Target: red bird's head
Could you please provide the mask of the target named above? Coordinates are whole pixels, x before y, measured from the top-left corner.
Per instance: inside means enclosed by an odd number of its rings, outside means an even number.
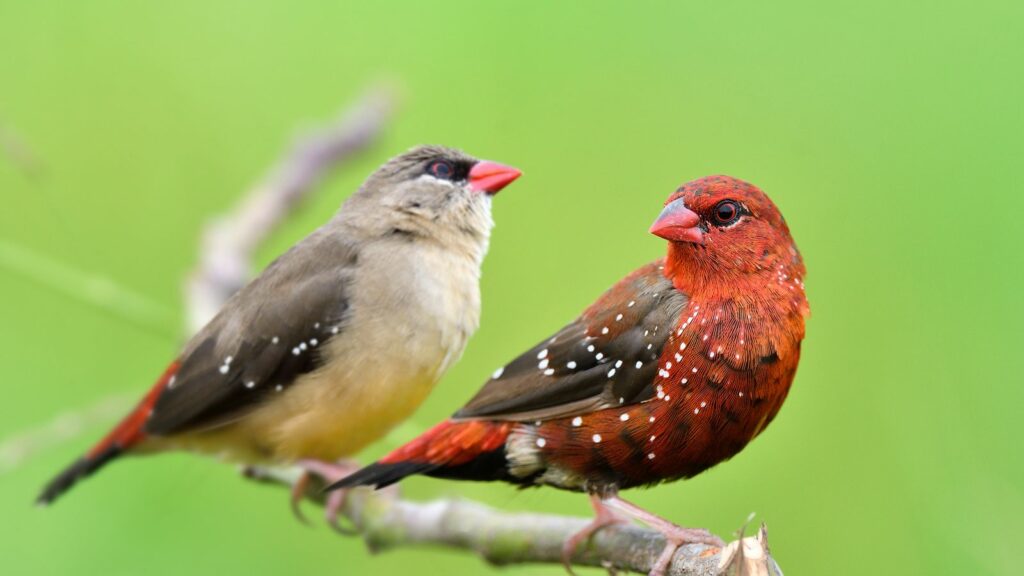
[[[665,272],[681,288],[691,291],[703,287],[725,293],[731,287],[747,289],[746,281],[758,276],[785,277],[801,283],[805,272],[802,260],[783,217],[772,201],[757,186],[729,176],[718,175],[701,178],[684,184],[669,197],[663,210],[650,229],[651,233],[668,240],[670,244]]]

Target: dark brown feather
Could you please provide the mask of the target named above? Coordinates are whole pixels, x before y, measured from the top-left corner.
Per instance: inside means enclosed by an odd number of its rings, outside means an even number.
[[[660,260],[641,268],[612,287],[575,321],[518,357],[487,382],[483,389],[461,410],[454,415],[456,419],[479,418],[519,421],[543,420],[591,412],[604,408],[643,401],[655,395],[651,384],[658,369],[656,362],[687,299],[662,273]]]
[[[259,277],[236,294],[207,326],[191,340],[180,360],[180,369],[159,397],[145,426],[145,433],[157,436],[173,434],[187,430],[208,429],[231,422],[246,410],[290,386],[302,375],[318,368],[323,363],[318,351],[334,336],[344,331],[349,307],[347,292],[358,262],[356,251],[352,246],[325,232],[318,231],[277,260]],[[334,266],[312,271],[307,267],[334,262]]]

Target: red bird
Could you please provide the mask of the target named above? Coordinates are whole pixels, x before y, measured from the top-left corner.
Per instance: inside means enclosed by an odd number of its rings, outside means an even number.
[[[726,176],[712,176],[686,183],[671,195],[649,232],[668,240],[667,256],[638,269],[610,289],[573,322],[494,373],[482,390],[449,420],[442,423],[377,462],[335,484],[332,488],[362,485],[386,486],[412,474],[468,480],[501,480],[523,486],[542,485],[589,493],[597,515],[591,525],[564,543],[567,566],[576,546],[599,528],[620,520],[612,508],[662,531],[668,542],[650,574],[663,574],[680,544],[697,542],[720,546],[722,541],[705,530],[682,528],[618,497],[618,490],[691,477],[735,455],[770,423],[785,400],[796,371],[809,308],[804,291],[805,266],[781,214],[771,200],[754,185]]]

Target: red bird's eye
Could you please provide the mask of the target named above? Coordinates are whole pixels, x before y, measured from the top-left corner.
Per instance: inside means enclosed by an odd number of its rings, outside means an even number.
[[[452,164],[447,161],[439,160],[430,163],[427,167],[428,173],[440,179],[451,179],[453,172],[454,172]]]
[[[716,205],[714,209],[714,216],[716,224],[721,225],[728,225],[734,223],[740,217],[740,209],[736,202],[729,200],[724,200]]]

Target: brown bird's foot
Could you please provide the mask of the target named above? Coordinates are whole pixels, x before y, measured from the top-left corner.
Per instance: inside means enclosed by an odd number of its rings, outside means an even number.
[[[649,576],[665,576],[677,549],[684,544],[692,544],[697,543],[719,548],[724,546],[724,541],[707,530],[681,527],[616,496],[612,496],[603,501],[609,506],[643,523],[660,532],[666,538],[666,546],[650,570]]]
[[[625,523],[629,520],[619,515],[613,510],[606,506],[599,496],[592,494],[590,498],[591,505],[595,513],[594,519],[582,529],[565,540],[562,550],[562,561],[566,571],[572,576],[576,576],[571,564],[572,558],[578,546],[592,537],[596,532],[605,527],[617,524]]]
[[[311,473],[305,470],[303,471],[291,488],[290,500],[290,504],[293,515],[302,523],[310,526],[310,522],[301,510],[301,503],[304,499],[311,479]]]
[[[304,497],[311,481],[315,477],[319,477],[325,485],[329,485],[345,477],[359,469],[358,463],[345,461],[335,463],[316,460],[301,460],[296,464],[303,469],[303,473],[292,489],[291,500],[293,512],[300,520],[308,524],[300,508],[300,504]],[[348,490],[335,490],[328,495],[325,502],[325,520],[335,531],[347,535],[354,535],[358,532],[353,528],[345,527],[340,524],[339,519],[347,498]]]

